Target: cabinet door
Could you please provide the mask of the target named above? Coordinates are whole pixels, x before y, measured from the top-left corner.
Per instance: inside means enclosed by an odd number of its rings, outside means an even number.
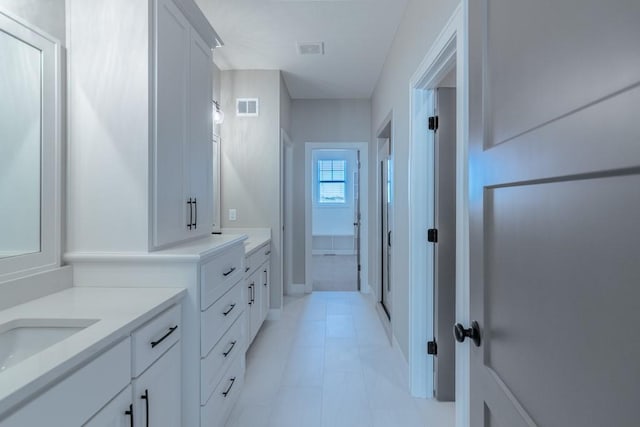
[[[266,262],[261,269],[261,277],[262,279],[260,284],[261,294],[261,321],[265,320],[268,314],[270,307],[270,267],[269,262]]]
[[[190,234],[194,236],[212,233],[213,225],[213,151],[212,85],[213,75],[213,62],[211,49],[201,38],[196,31],[192,29],[190,43],[190,75],[189,98],[189,135],[186,154],[188,162],[187,176],[188,180],[188,197],[194,198],[197,202],[195,207],[198,218],[194,218],[195,225]]]
[[[173,427],[181,425],[181,365],[180,342],[179,341],[138,378],[133,381],[135,426],[168,427]]]
[[[153,197],[154,201],[153,218],[153,242],[155,247],[162,246],[188,238],[189,208],[187,204],[185,168],[188,160],[185,156],[188,133],[188,114],[190,24],[172,0],[158,0],[156,9],[155,44],[155,140],[153,158],[154,171],[151,179],[154,186]]]
[[[131,427],[131,417],[134,416],[132,404],[132,386],[128,386],[120,393],[91,419],[83,427]]]

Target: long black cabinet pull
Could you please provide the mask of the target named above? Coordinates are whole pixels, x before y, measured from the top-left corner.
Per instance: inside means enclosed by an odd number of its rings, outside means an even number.
[[[235,382],[236,378],[237,377],[234,377],[230,379],[230,384],[226,391],[225,391],[221,394],[226,398],[227,396],[230,392]]]
[[[264,286],[268,286],[267,270],[266,269],[262,272],[265,273],[265,281]]]
[[[195,209],[193,228],[196,229],[197,229],[197,215],[198,211],[197,206],[197,198],[194,198],[193,201],[194,211]]]
[[[228,276],[236,270],[236,269],[237,268],[234,267],[230,268],[227,272],[223,273],[223,276],[226,277]]]
[[[149,427],[149,402],[150,401],[149,396],[148,389],[145,389],[145,393],[140,397],[142,400],[145,400],[146,414],[146,427]]]
[[[170,327],[167,333],[158,340],[154,341],[153,341],[150,343],[152,348],[156,347],[158,345],[162,342],[174,332],[178,329],[178,325],[177,325],[173,327]]]
[[[230,306],[226,311],[222,313],[225,317],[230,314],[233,309],[235,308],[236,304],[230,304]]]
[[[193,203],[192,198],[189,198],[187,202],[187,204],[189,207],[189,224],[188,222],[187,227],[190,231],[192,229],[193,223]]]
[[[253,293],[252,291],[253,285],[249,285],[248,287],[249,291],[249,299],[248,304],[251,305],[253,304],[253,296],[252,298]]]
[[[224,352],[223,351],[223,356],[226,358],[231,352],[235,346],[237,342],[238,341],[234,341],[230,343],[230,347]]]
[[[130,418],[130,427],[134,427],[134,419],[133,406],[131,403],[129,406],[129,410],[125,411],[125,415],[129,416]]]

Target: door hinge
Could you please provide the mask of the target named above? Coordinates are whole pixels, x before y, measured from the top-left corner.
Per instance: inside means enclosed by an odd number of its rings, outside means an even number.
[[[428,129],[434,131],[436,131],[438,128],[439,121],[438,116],[430,116],[432,117],[428,117]]]
[[[392,242],[391,237],[392,239],[392,234],[391,230],[389,231],[388,232],[387,239],[387,243],[388,247],[390,247],[392,246]]]
[[[357,270],[359,272],[361,272],[361,265],[358,265]]]
[[[438,230],[436,229],[429,229],[427,233],[427,241],[431,243],[437,243],[438,241]]]
[[[427,354],[430,355],[437,355],[437,344],[435,340],[431,341],[428,341],[427,344]]]

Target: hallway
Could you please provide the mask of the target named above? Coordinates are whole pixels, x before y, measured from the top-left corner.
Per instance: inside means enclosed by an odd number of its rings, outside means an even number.
[[[454,404],[411,398],[409,391],[406,363],[397,349],[392,348],[370,297],[354,292],[321,292],[298,297],[285,297],[284,313],[279,321],[266,321],[247,354],[246,383],[239,400],[228,422],[227,427],[435,427],[454,426]]]

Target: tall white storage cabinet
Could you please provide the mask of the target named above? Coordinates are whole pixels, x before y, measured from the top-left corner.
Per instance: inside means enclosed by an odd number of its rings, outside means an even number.
[[[69,75],[68,250],[87,252],[145,252],[203,236],[211,232],[213,219],[212,134],[212,85],[213,71],[212,50],[219,39],[193,0],[68,0],[69,40]]]

